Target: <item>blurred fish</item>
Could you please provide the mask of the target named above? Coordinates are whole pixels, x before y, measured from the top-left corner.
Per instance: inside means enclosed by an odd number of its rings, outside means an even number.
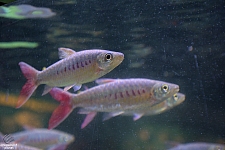
[[[10,150],[8,149],[15,150],[41,150],[41,149],[25,145],[17,143],[12,143],[8,144],[1,142],[0,145],[0,150]]]
[[[146,79],[137,78],[135,79],[100,79],[95,82],[102,84],[81,92],[78,94],[72,94],[61,89],[57,88],[53,88],[50,92],[51,96],[55,99],[60,102],[60,105],[56,108],[51,117],[49,123],[49,130],[55,127],[59,124],[71,113],[74,108],[79,107],[83,108],[78,112],[81,114],[87,114],[85,119],[81,126],[82,129],[87,126],[93,119],[97,112],[111,112],[115,116],[122,114],[126,111],[134,112],[137,110],[146,109],[156,104],[173,95],[179,91],[179,87],[178,85],[165,82],[161,81]]]
[[[98,49],[79,51],[81,52],[76,52],[71,49],[67,48],[59,48],[59,56],[62,60],[55,63],[42,71],[38,71],[24,62],[20,62],[19,64],[22,71],[27,80],[26,84],[23,86],[19,96],[16,108],[21,107],[29,98],[35,90],[40,84],[46,84],[44,91],[42,95],[47,93],[54,87],[65,87],[64,90],[69,90],[72,86],[76,90],[80,89],[81,85],[84,83],[90,82],[106,74],[112,70],[116,67],[123,61],[124,57],[122,53],[105,50],[98,50]]]
[[[123,111],[125,112],[121,115],[125,115],[129,116],[131,115],[135,116],[133,118],[134,121],[142,116],[154,115],[159,114],[168,110],[182,103],[185,99],[185,95],[181,93],[177,93],[172,96],[157,104],[151,107],[144,109],[136,110],[135,112],[129,111]],[[113,113],[107,113],[103,115],[103,120],[107,120],[113,117],[114,117]]]
[[[66,149],[67,145],[68,145],[75,140],[73,139],[75,139],[73,135],[61,131],[55,130],[50,130],[42,128],[39,128],[35,129],[31,129],[24,131],[12,134],[10,134],[13,138],[15,142],[21,144],[36,147],[42,149],[49,149],[53,150],[54,149],[58,149],[62,150]]]
[[[172,148],[168,149],[169,150],[225,150],[225,145],[221,144],[211,143],[197,142],[195,143],[190,143],[184,144],[180,144]]]
[[[14,6],[13,5],[8,7],[0,6],[0,17],[2,17],[14,19],[18,19],[35,18],[46,18],[54,16],[57,13],[52,12],[51,9],[42,7],[35,7],[30,5],[24,4],[20,5]]]
[[[41,99],[29,99],[31,100],[27,102],[23,107],[23,108],[31,110],[35,112],[42,113],[48,113],[53,111],[57,106],[55,103],[48,102]],[[14,109],[17,103],[18,96],[13,94],[5,93],[0,92],[0,106],[13,107]]]

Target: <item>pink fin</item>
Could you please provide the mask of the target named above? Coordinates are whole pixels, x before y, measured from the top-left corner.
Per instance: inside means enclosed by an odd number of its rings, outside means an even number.
[[[98,113],[96,112],[91,112],[88,114],[87,115],[84,121],[81,126],[81,129],[85,128],[93,119],[96,115]]]
[[[60,102],[60,105],[56,108],[52,114],[52,115],[49,121],[49,125],[48,129],[50,129],[54,128],[59,125],[62,121],[66,119],[68,115],[72,112],[73,108],[71,103],[70,94],[71,93],[66,92],[59,88],[53,88],[50,92],[51,96],[55,99]]]
[[[105,113],[103,116],[103,121],[105,121],[113,117],[120,115],[124,113],[125,112],[121,111],[119,112],[115,112]]]
[[[36,80],[38,72],[37,70],[25,63],[24,62],[20,62],[19,64],[22,72],[25,77],[26,77],[27,81],[24,86],[23,86],[19,96],[18,101],[16,107],[17,108],[21,107],[30,97],[36,89],[38,85],[36,82]]]
[[[51,92],[50,90],[50,95],[56,100],[60,102],[68,102],[66,103],[70,102],[70,93],[66,91],[62,90],[64,89],[56,88],[52,88]]]
[[[141,118],[144,114],[145,113],[134,113],[133,120],[135,121]]]

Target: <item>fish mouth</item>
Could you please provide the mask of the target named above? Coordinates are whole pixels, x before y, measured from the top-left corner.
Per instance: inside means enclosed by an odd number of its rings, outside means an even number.
[[[118,59],[121,63],[124,59],[124,54],[123,53],[119,53],[117,56]]]
[[[177,92],[175,93],[179,92],[179,86],[177,84],[174,89],[174,92]]]

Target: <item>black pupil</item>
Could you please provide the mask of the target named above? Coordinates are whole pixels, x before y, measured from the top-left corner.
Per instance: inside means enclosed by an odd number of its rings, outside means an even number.
[[[111,59],[111,55],[109,54],[107,54],[106,57],[107,60],[110,60]]]
[[[167,86],[162,87],[165,89],[167,89]]]

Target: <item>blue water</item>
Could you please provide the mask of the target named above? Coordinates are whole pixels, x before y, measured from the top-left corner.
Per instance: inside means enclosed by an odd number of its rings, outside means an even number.
[[[43,0],[36,2],[23,0],[10,3],[5,6],[27,4],[34,6],[50,8],[56,15],[49,18],[25,19],[21,20],[0,17],[0,42],[21,41],[37,42],[39,46],[35,48],[14,48],[10,49],[0,48],[0,89],[1,93],[18,95],[25,81],[18,64],[21,60],[40,70],[58,61],[57,51],[58,47],[68,47],[77,51],[87,49],[100,48],[123,52],[125,56],[123,63],[104,77],[117,78],[147,78],[165,81],[180,85],[180,91],[186,95],[185,102],[171,110],[159,115],[144,117],[134,123],[131,117],[121,116],[102,122],[102,113],[98,115],[84,130],[79,128],[85,116],[77,114],[77,109],[63,122],[56,129],[73,134],[77,139],[70,145],[68,149],[90,150],[95,149],[157,149],[165,149],[166,142],[170,141],[183,143],[194,142],[212,142],[225,144],[225,100],[224,83],[225,65],[225,33],[224,2],[220,0],[209,1],[197,0],[189,2],[185,0],[146,0],[141,2],[130,0],[103,1],[99,0],[79,0],[75,1],[69,0],[52,0],[47,2]],[[21,131],[25,121],[21,123],[19,116],[23,115],[26,121],[26,114],[32,115],[33,120],[27,122],[37,127],[47,127],[51,112],[41,113],[23,108],[17,109],[0,105],[0,131],[5,134]],[[43,86],[40,86],[32,98],[41,99],[45,102],[56,103],[49,95],[41,97]],[[96,85],[93,83],[85,84],[90,87]]]

